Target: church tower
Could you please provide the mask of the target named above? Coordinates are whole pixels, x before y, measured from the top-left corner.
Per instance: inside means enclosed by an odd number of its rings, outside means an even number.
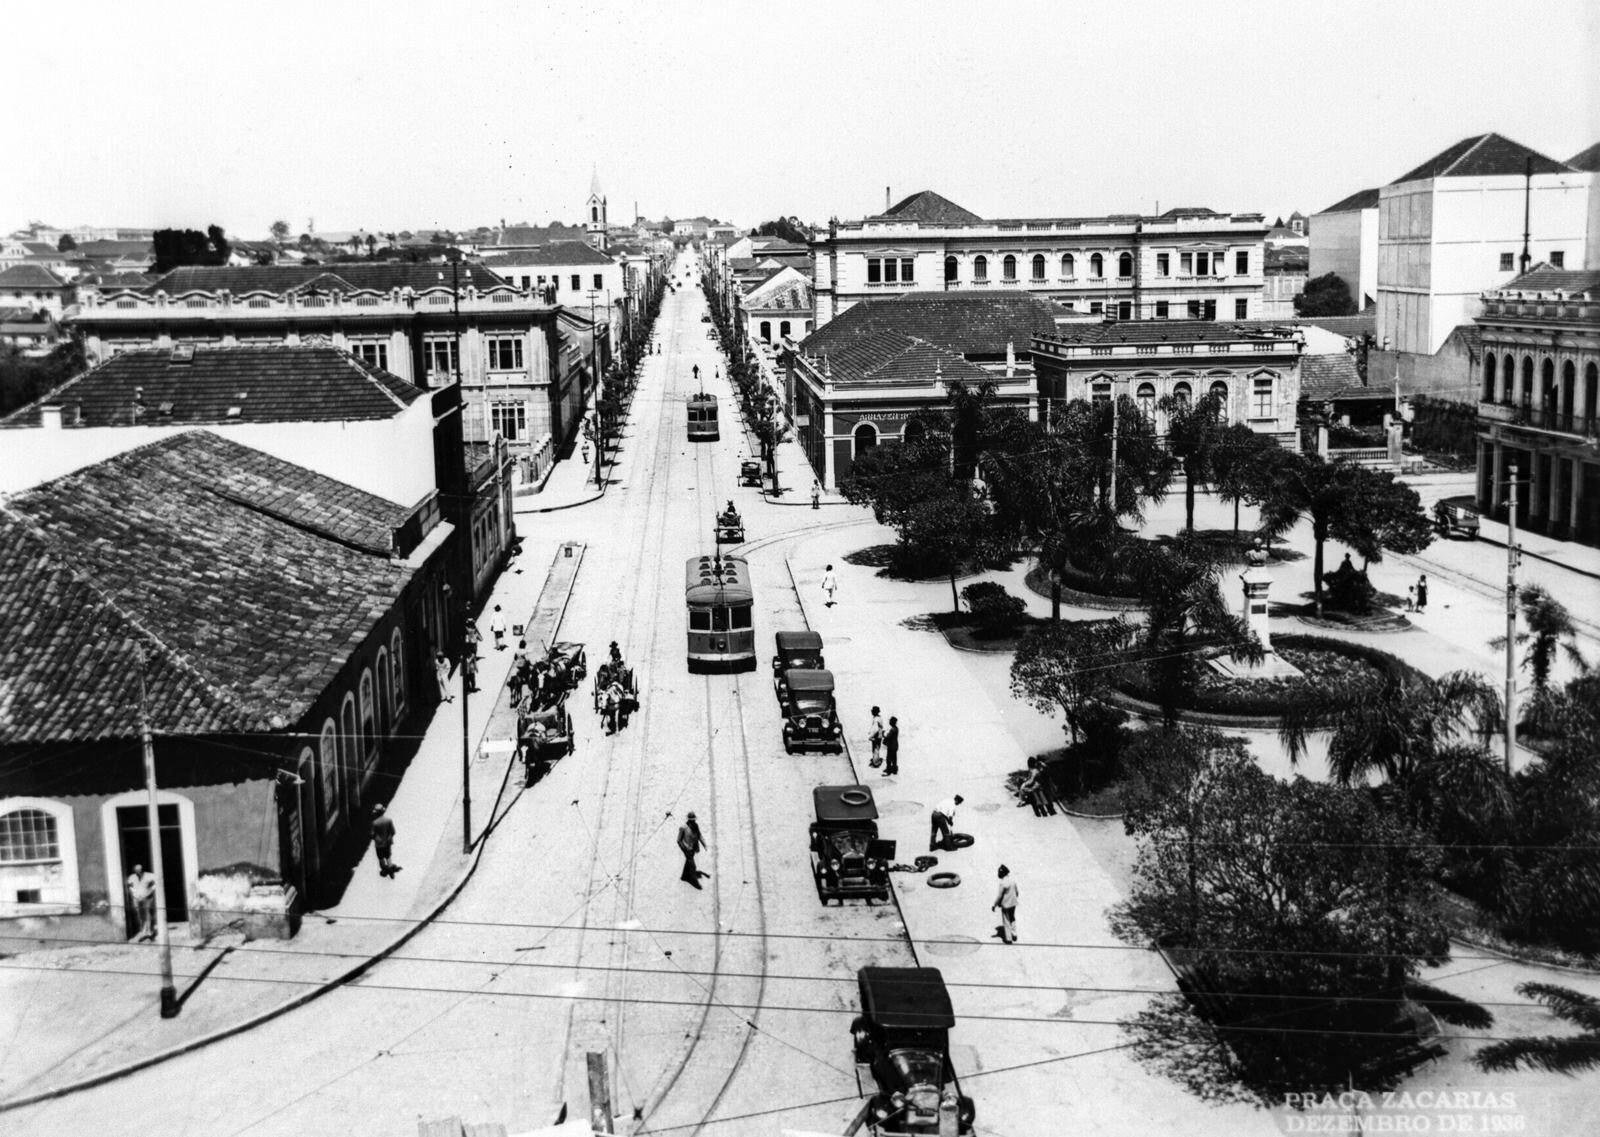
[[[606,245],[607,215],[607,202],[598,179],[597,169],[592,175],[590,191],[586,203],[584,216],[585,220],[584,225],[590,244],[598,250],[604,251]]]

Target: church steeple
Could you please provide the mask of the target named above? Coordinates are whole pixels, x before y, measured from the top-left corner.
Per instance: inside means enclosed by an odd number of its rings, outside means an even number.
[[[596,167],[592,174],[590,190],[585,207],[585,227],[590,242],[595,248],[603,250],[605,245],[607,224],[607,201],[599,181]]]

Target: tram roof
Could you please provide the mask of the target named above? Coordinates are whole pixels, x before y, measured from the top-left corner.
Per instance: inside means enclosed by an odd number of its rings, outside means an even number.
[[[716,558],[709,554],[690,558],[686,564],[686,598],[689,603],[708,604],[748,603],[753,600],[753,589],[750,581],[748,565],[744,557],[728,555],[721,558],[721,578],[719,582],[715,574]]]
[[[691,403],[709,403],[714,404],[718,401],[716,395],[712,393],[701,392],[690,393],[687,397],[687,401]]]

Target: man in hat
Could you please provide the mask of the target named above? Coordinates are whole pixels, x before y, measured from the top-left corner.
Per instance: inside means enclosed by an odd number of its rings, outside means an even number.
[[[1017,941],[1015,922],[1015,915],[1018,899],[1018,889],[1015,881],[1011,879],[1009,868],[1003,864],[998,869],[1000,884],[998,896],[991,909],[1000,911],[1002,923],[995,931],[1005,944],[1013,944]]]
[[[701,890],[700,878],[711,875],[698,869],[695,860],[696,855],[699,850],[706,848],[706,843],[697,822],[695,813],[691,810],[677,833],[677,844],[686,859],[680,879]]]
[[[371,837],[381,876],[392,878],[401,867],[392,862],[391,855],[396,831],[393,821],[387,815],[385,806],[381,803],[374,805],[371,827]]]

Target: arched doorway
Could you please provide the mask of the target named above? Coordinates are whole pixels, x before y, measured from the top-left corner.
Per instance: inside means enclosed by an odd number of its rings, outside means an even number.
[[[873,424],[862,422],[855,427],[853,433],[853,457],[858,457],[878,444],[878,430]]]

